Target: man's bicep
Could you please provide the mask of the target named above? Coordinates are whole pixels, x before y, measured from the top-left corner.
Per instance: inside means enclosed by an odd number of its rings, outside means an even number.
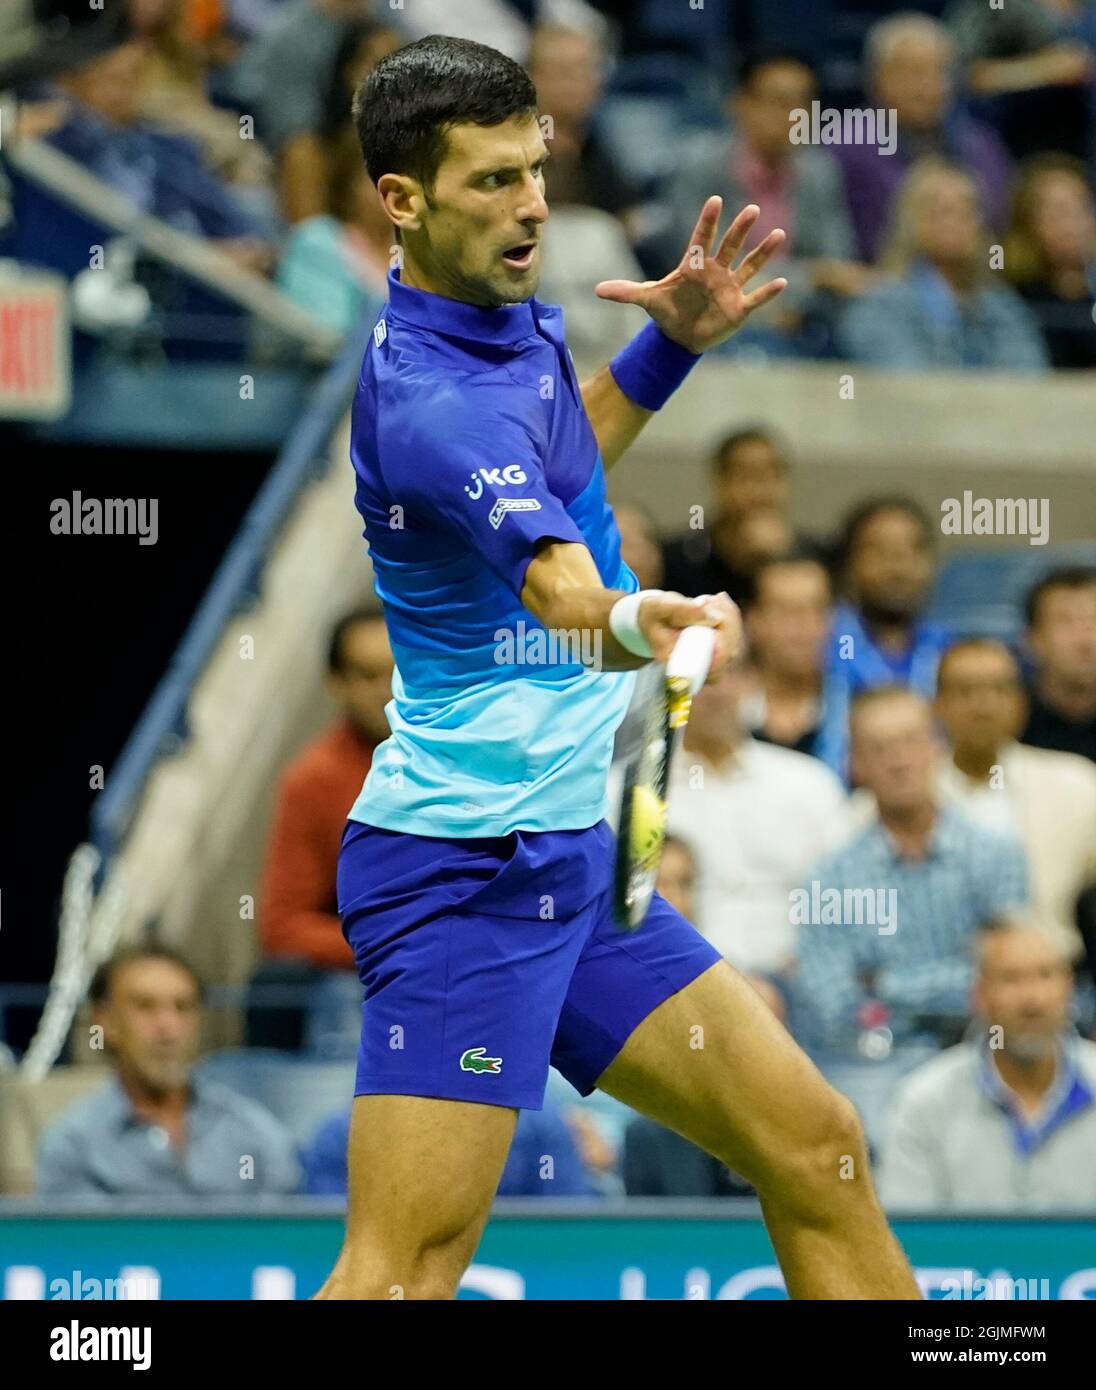
[[[544,539],[538,542],[527,566],[520,596],[523,605],[541,621],[548,623],[554,606],[560,596],[573,589],[595,589],[604,587],[593,556],[585,544]]]

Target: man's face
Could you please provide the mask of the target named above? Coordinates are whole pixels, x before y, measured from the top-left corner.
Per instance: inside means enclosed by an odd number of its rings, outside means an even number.
[[[936,712],[954,749],[994,755],[1002,744],[1016,736],[1023,724],[1025,704],[1019,670],[1013,657],[1005,648],[995,644],[963,648],[946,657],[941,667],[936,700]]]
[[[900,131],[903,126],[916,130],[932,130],[940,124],[947,112],[952,96],[952,84],[947,52],[943,44],[930,38],[910,35],[899,42],[875,72],[874,89],[879,106],[896,110]]]
[[[127,962],[114,972],[108,998],[96,1017],[104,1029],[104,1038],[122,1070],[138,1077],[147,1087],[158,1092],[185,1086],[198,1045],[199,1001],[197,988],[190,974],[171,961],[152,959]]]
[[[392,180],[410,189],[409,200],[399,207],[411,215],[403,225],[405,248],[426,288],[450,298],[487,307],[523,302],[536,294],[541,268],[540,237],[549,212],[544,195],[544,165],[549,155],[536,118],[516,116],[494,127],[461,124],[448,130],[446,148],[428,204],[423,188],[414,179],[385,175],[378,182],[383,197]]]
[[[745,692],[744,676],[738,668],[725,668],[717,677],[704,685],[694,698],[686,731],[686,746],[734,739],[739,731],[738,709]]]
[[[757,600],[748,612],[746,622],[751,644],[768,670],[800,678],[819,673],[830,623],[829,610],[830,598],[829,581],[822,566],[812,561],[797,561],[763,568],[757,582]]]
[[[657,891],[688,920],[694,920],[696,875],[695,866],[690,855],[681,844],[672,841],[666,844],[659,867],[656,885]]]
[[[1089,686],[1096,681],[1096,583],[1082,588],[1049,588],[1039,600],[1035,621],[1028,634],[1028,643],[1042,672],[1066,683]]]
[[[986,932],[983,944],[982,962],[973,991],[976,1010],[987,1024],[1001,1027],[1004,1053],[1031,1061],[1051,1053],[1067,1022],[1072,990],[1071,974],[1051,943],[1034,929],[1003,930]]]
[[[775,161],[786,158],[794,148],[790,142],[790,113],[795,110],[808,109],[815,94],[815,82],[810,70],[800,63],[790,59],[767,63],[755,72],[749,82],[733,99],[733,112],[749,143],[765,159]]]
[[[923,607],[933,575],[933,562],[927,539],[919,520],[902,510],[889,508],[875,514],[860,527],[850,560],[849,575],[856,601],[870,619],[899,621],[915,618]]]
[[[1045,172],[1037,179],[1032,199],[1034,232],[1047,259],[1054,268],[1082,268],[1096,241],[1096,211],[1092,194],[1085,183],[1073,173],[1062,170]]]
[[[908,813],[922,809],[933,802],[937,749],[929,708],[917,696],[897,694],[857,708],[851,722],[851,760],[855,780],[873,793],[882,812]]]
[[[756,509],[769,507],[785,510],[789,499],[789,486],[786,467],[772,442],[765,439],[744,439],[733,447],[723,458],[715,482],[718,506],[723,515],[736,519]]]
[[[366,736],[378,742],[388,737],[390,730],[384,710],[391,697],[391,680],[394,662],[384,622],[379,619],[356,623],[343,633],[341,644],[341,671],[327,676],[330,694]]]

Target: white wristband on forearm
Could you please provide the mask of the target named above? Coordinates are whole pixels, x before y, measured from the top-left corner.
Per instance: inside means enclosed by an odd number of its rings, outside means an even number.
[[[627,651],[640,657],[652,658],[653,652],[638,623],[640,606],[646,598],[661,596],[667,591],[648,589],[626,595],[616,601],[609,612],[609,627],[612,634]]]

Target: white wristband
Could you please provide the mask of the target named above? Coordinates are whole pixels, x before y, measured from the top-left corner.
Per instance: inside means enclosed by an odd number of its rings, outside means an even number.
[[[616,601],[609,612],[609,627],[612,634],[624,649],[635,655],[646,658],[653,657],[653,651],[638,625],[639,608],[645,599],[651,597],[660,597],[667,591],[648,589],[626,595]]]

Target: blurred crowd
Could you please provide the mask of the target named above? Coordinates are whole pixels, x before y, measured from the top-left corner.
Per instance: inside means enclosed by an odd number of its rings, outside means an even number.
[[[762,320],[725,348],[778,357],[839,357],[885,368],[1043,370],[1096,367],[1096,209],[1096,8],[1087,0],[1013,0],[998,9],[978,0],[930,1],[901,10],[873,0],[764,6],[757,0],[715,0],[696,8],[662,0],[631,6],[608,0],[419,0],[396,7],[379,0],[114,0],[123,10],[90,41],[56,53],[45,76],[29,68],[15,88],[22,104],[16,130],[41,137],[137,205],[273,282],[304,309],[341,334],[383,301],[391,257],[391,230],[361,161],[350,113],[351,93],[373,66],[390,51],[435,29],[488,41],[527,65],[538,89],[550,158],[546,187],[554,218],[546,242],[541,298],[563,304],[575,353],[608,353],[632,335],[635,312],[593,297],[599,279],[661,277],[681,259],[703,199],[718,192],[731,212],[752,200],[763,208],[752,239],[783,225],[789,290]],[[75,275],[88,264],[86,228],[14,181],[0,254]]]
[[[836,537],[796,535],[789,520],[793,465],[774,434],[760,427],[728,435],[711,460],[719,516],[703,548],[695,537],[659,539],[639,508],[618,508],[624,554],[643,586],[733,592],[745,615],[746,658],[700,691],[675,765],[659,890],[741,971],[832,1082],[860,1105],[886,1200],[903,1208],[1094,1209],[1096,1204],[1096,736],[1096,567],[1049,565],[1027,594],[1013,644],[977,632],[977,615],[955,632],[926,618],[937,575],[934,530],[917,504],[896,494],[858,504]],[[176,953],[149,945],[128,948],[99,972],[91,997],[115,1078],[46,1129],[39,1156],[38,1191],[70,1195],[344,1191],[348,1108],[341,1100],[302,1137],[197,1061],[201,984]],[[243,1057],[299,1059],[334,1068],[344,1082],[357,1047],[362,993],[337,910],[336,866],[345,818],[384,736],[393,662],[383,620],[373,606],[348,611],[330,633],[325,683],[339,716],[285,767],[276,790],[257,922],[259,954],[249,990]],[[581,1099],[555,1078],[542,1112],[522,1112],[501,1195],[743,1195],[750,1189],[704,1152],[604,1096]],[[619,765],[609,779],[609,817],[619,800]],[[244,1187],[236,1154],[251,1156]]]

